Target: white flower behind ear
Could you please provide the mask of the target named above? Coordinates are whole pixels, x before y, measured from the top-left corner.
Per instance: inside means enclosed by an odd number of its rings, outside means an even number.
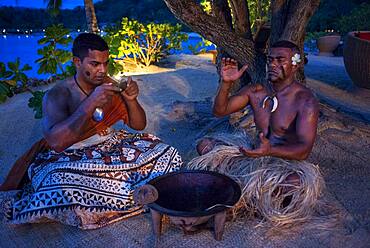
[[[295,65],[296,65],[301,62],[300,56],[301,55],[297,53],[290,59],[292,60],[292,64]]]

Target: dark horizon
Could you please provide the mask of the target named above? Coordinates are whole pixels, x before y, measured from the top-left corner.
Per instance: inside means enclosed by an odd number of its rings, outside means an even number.
[[[31,0],[33,1],[25,0],[0,0],[0,7],[12,7],[40,9],[45,9],[47,4],[43,2],[45,1],[43,0]],[[62,9],[73,9],[78,6],[83,6],[84,4],[82,0],[64,0],[62,4]],[[98,2],[103,0],[94,0],[94,3]]]

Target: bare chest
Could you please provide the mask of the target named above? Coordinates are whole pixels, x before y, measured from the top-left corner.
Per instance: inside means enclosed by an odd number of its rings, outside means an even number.
[[[255,96],[251,103],[252,107],[254,111],[254,117],[256,125],[265,135],[269,134],[272,130],[273,135],[280,136],[284,136],[295,132],[295,128],[297,113],[297,109],[292,99],[288,99],[284,98],[280,99],[277,96],[277,100],[275,103],[275,107],[272,99],[267,100],[265,104],[265,108],[263,108],[263,102],[267,94],[261,94]],[[274,108],[276,111],[271,112]]]

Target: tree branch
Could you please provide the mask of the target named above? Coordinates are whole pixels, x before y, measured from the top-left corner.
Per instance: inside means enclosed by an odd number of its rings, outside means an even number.
[[[272,13],[271,20],[271,29],[270,40],[270,44],[272,44],[279,40],[281,35],[282,34],[284,29],[287,16],[288,8],[287,0],[272,0],[271,3],[271,15]]]
[[[227,0],[212,0],[212,10],[216,18],[222,18],[226,24],[231,28],[229,29],[233,29],[232,18],[230,9]]]
[[[176,18],[180,20],[190,27],[194,31],[199,33],[204,37],[225,50],[226,52],[240,63],[249,65],[248,72],[251,77],[253,82],[260,82],[264,80],[264,75],[258,74],[257,71],[258,66],[261,66],[261,57],[255,50],[253,41],[240,36],[230,28],[230,26],[223,20],[221,20],[213,16],[208,15],[202,11],[201,7],[194,0],[164,0],[164,1]]]
[[[247,39],[252,40],[251,25],[250,26],[249,13],[248,5],[247,1],[243,0],[230,0],[231,3],[233,14],[235,21],[235,29],[237,33]]]
[[[287,19],[284,30],[280,38],[281,39],[290,40],[294,42],[298,43],[304,38],[306,25],[313,14],[319,5],[320,0],[298,0],[294,1],[289,1],[289,11],[287,17]]]

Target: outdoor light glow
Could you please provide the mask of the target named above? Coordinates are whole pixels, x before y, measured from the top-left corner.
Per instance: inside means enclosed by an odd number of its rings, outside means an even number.
[[[21,30],[17,29],[17,33],[18,32]]]
[[[78,29],[77,32],[80,32],[80,29]]]
[[[25,32],[26,33],[28,33],[27,29]]]
[[[30,36],[26,35],[26,39],[27,38]]]
[[[45,32],[45,29],[43,29],[43,32]]]
[[[7,32],[6,31],[6,29],[3,29],[3,33]]]
[[[65,36],[68,38],[71,36],[68,34]]]
[[[4,35],[3,34],[3,38],[6,38],[8,36]]]
[[[29,31],[32,32],[32,29]]]

